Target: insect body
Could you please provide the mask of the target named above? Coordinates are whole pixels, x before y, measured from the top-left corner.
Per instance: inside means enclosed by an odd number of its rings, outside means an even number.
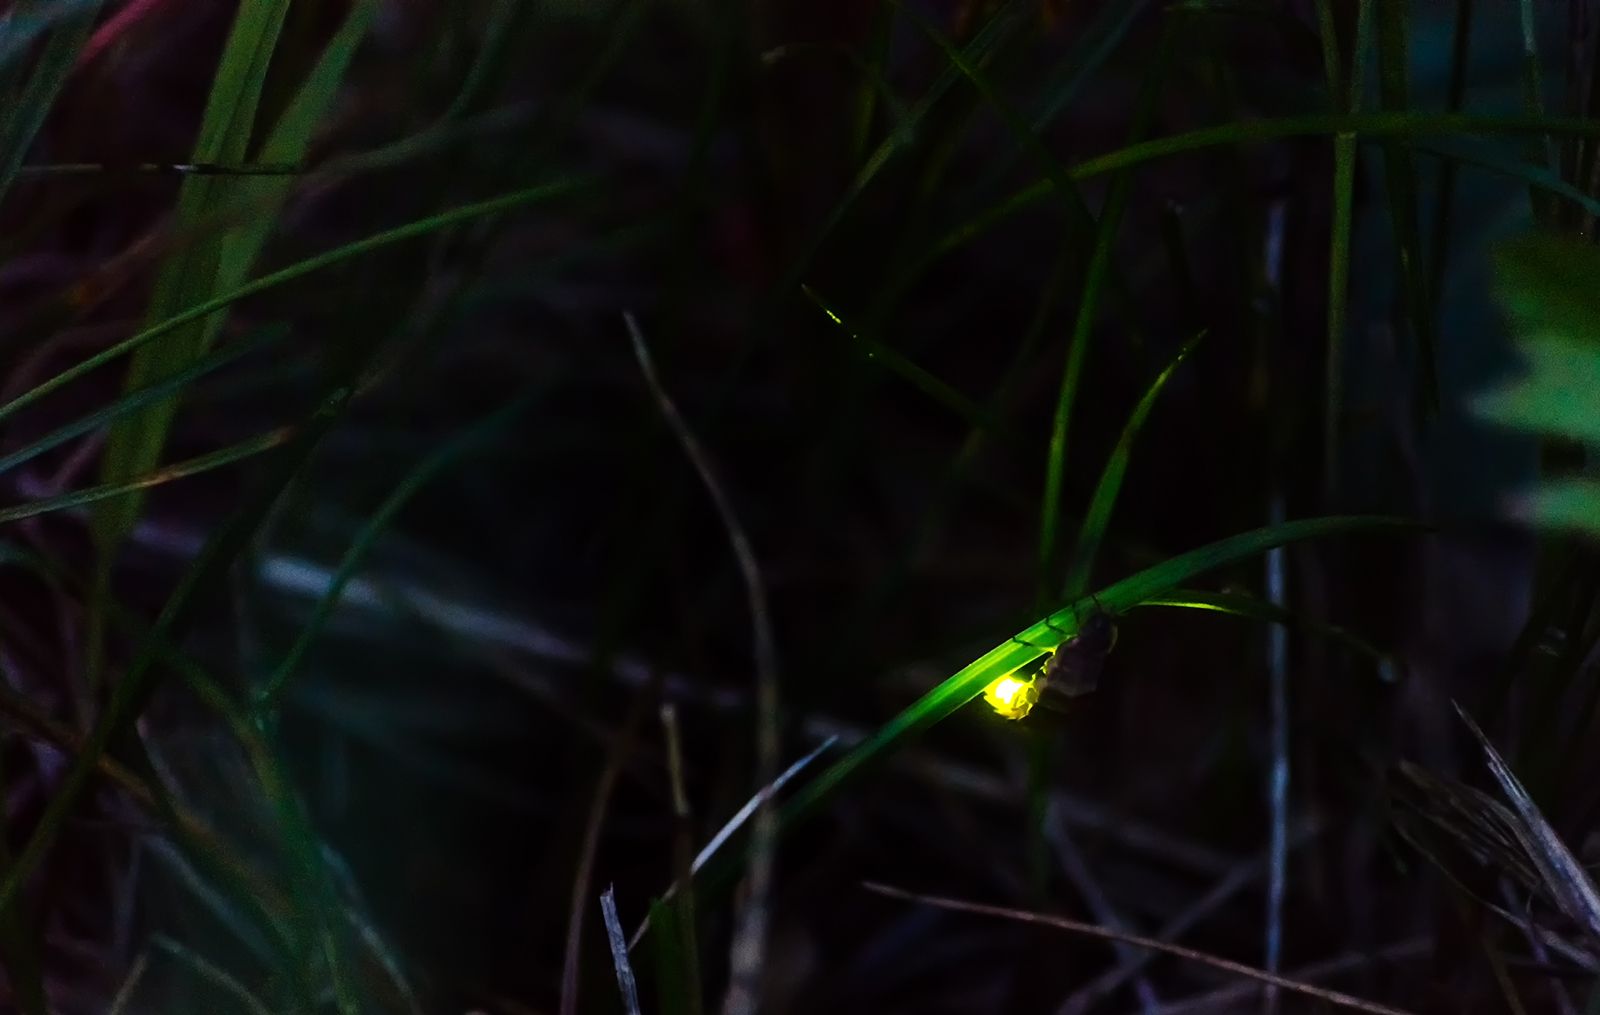
[[[1012,720],[1024,719],[1038,706],[1055,711],[1068,711],[1072,699],[1091,693],[1097,688],[1105,659],[1116,643],[1117,631],[1113,618],[1096,604],[1095,609],[1073,634],[1057,645],[1038,674],[1029,678],[1012,673],[992,683],[982,696],[1001,717]]]
[[[1040,703],[1049,707],[1056,698],[1056,708],[1064,704],[1058,699],[1068,699],[1092,693],[1097,687],[1106,657],[1112,650],[1117,640],[1117,629],[1109,614],[1096,608],[1076,634],[1060,645],[1048,659],[1036,683],[1040,696]]]

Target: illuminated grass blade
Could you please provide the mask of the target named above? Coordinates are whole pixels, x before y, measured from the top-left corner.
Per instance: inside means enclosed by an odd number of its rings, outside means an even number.
[[[1087,589],[1094,562],[1108,526],[1131,456],[1132,446],[1161,393],[1173,374],[1204,337],[1203,332],[1184,344],[1170,363],[1156,376],[1131,414],[1101,474],[1080,529],[1073,559],[1062,587],[1062,599],[1078,599]]]
[[[1046,650],[1038,645],[1054,645],[1078,628],[1077,613],[1097,603],[1111,613],[1121,613],[1151,598],[1168,592],[1194,576],[1289,543],[1347,534],[1416,532],[1423,528],[1418,523],[1386,517],[1352,516],[1304,520],[1242,533],[1173,558],[1120,581],[1037,622],[983,655],[919,698],[802,789],[781,813],[786,828],[812,815],[846,785],[884,758],[979,695],[989,683],[1038,659]]]
[[[256,719],[262,721],[277,709],[287,685],[335,609],[344,590],[394,516],[430,481],[472,448],[498,432],[525,411],[534,399],[531,395],[518,399],[468,429],[424,459],[404,478],[356,534],[324,594],[314,608],[311,616],[302,626],[294,644],[283,660],[257,692],[255,705]]]
[[[0,97],[0,201],[4,198],[27,152],[91,32],[101,4],[97,2],[60,3],[37,0],[19,0],[0,22]],[[20,66],[39,31],[49,32],[22,88],[14,88],[13,73]]]
[[[164,935],[156,935],[153,941],[154,945],[191,970],[200,978],[230,997],[240,1006],[239,1011],[252,1015],[272,1015],[271,1007],[257,997],[229,972],[180,942]]]
[[[133,492],[141,491],[229,465],[272,449],[286,443],[294,433],[286,428],[263,434],[210,453],[166,466],[130,480],[99,485],[82,490],[29,502],[0,509],[0,524],[61,510],[99,503]]]
[[[0,407],[1,420],[67,384],[183,326],[248,297],[393,244],[424,236],[457,224],[575,193],[584,186],[580,182],[562,181],[516,191],[431,216],[353,242],[303,260],[197,304],[143,330],[47,380]]]

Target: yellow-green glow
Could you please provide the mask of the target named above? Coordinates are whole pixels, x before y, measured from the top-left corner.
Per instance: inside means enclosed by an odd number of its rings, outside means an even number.
[[[1026,717],[1038,700],[1039,693],[1032,680],[1023,680],[1011,674],[992,682],[983,693],[984,700],[1003,718],[1017,720]]]

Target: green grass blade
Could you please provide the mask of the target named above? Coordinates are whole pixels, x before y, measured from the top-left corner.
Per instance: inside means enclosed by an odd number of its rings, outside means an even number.
[[[1524,109],[1530,116],[1541,116],[1545,110],[1542,92],[1542,75],[1536,35],[1536,20],[1532,0],[1519,0],[1519,21],[1523,51],[1523,87]],[[1554,140],[1547,134],[1530,148],[1530,161],[1541,162],[1548,168],[1558,172],[1559,161],[1555,154]],[[1551,210],[1537,193],[1531,193],[1535,221],[1550,222]]]
[[[664,1015],[698,1015],[689,999],[698,994],[699,970],[694,960],[695,952],[691,944],[694,927],[684,925],[685,918],[692,920],[692,911],[684,905],[682,891],[671,901],[652,900],[649,911],[650,944],[654,957],[657,1003]]]
[[[0,26],[0,73],[15,65],[12,58],[26,53],[37,31],[57,17],[21,91],[14,95],[9,87],[0,96],[0,201],[5,197],[27,152],[91,32],[101,4],[97,2],[71,5],[60,10],[48,9],[46,4],[20,0]],[[0,74],[1,81],[10,74]]]
[[[1148,597],[1139,607],[1166,607],[1208,611],[1281,625],[1326,639],[1374,662],[1384,679],[1392,679],[1395,662],[1392,656],[1345,628],[1313,620],[1253,596],[1192,589],[1177,589],[1170,593]]]
[[[1490,148],[1480,148],[1457,140],[1407,141],[1414,151],[1439,158],[1446,166],[1467,165],[1526,184],[1531,189],[1537,189],[1562,198],[1593,215],[1600,215],[1600,200],[1562,179],[1549,169],[1517,158],[1510,158]],[[1436,292],[1442,294],[1442,277],[1434,283]],[[1442,235],[1448,242],[1448,222]]]
[[[1436,186],[1437,195],[1431,247],[1433,254],[1430,300],[1436,315],[1440,303],[1449,255],[1451,229],[1450,225],[1454,202],[1457,166],[1453,161],[1445,160],[1439,167]],[[1447,88],[1447,110],[1453,113],[1459,111],[1464,103],[1468,72],[1471,60],[1471,36],[1474,17],[1475,0],[1456,0],[1453,31],[1449,82]]]
[[[197,228],[238,204],[252,207],[252,217],[229,231],[202,237],[170,254],[156,283],[146,321],[155,322],[240,284],[275,223],[277,212],[294,181],[294,177],[197,177],[186,179],[179,194],[178,228]],[[287,0],[246,0],[238,10],[210,95],[192,161],[241,163],[249,150],[263,88],[288,6]],[[362,0],[355,5],[261,147],[260,161],[298,165],[306,152],[313,129],[322,116],[375,9],[374,0]],[[173,399],[118,423],[109,431],[101,476],[109,484],[149,471],[159,461],[179,400]],[[174,330],[165,340],[133,355],[126,384],[133,389],[182,369],[201,355],[220,329],[226,315],[219,313]],[[94,526],[103,554],[113,550],[137,515],[143,499],[132,496],[97,507]]]
[[[1344,405],[1344,353],[1347,324],[1357,145],[1355,134],[1343,131],[1333,137],[1334,173],[1330,234],[1325,372],[1324,453],[1324,492],[1331,494],[1338,484]],[[1330,92],[1335,103],[1351,114],[1359,108],[1361,83],[1364,79],[1366,42],[1373,0],[1359,0],[1356,27],[1352,44],[1352,65],[1348,82],[1343,78],[1338,55],[1331,0],[1317,0]]]
[[[576,193],[586,185],[577,181],[561,181],[515,191],[423,218],[307,258],[187,308],[115,344],[0,406],[1,420],[71,382],[183,326],[248,297],[394,244],[431,234],[457,224]]]
[[[884,367],[902,378],[933,400],[945,406],[962,417],[974,429],[987,429],[993,424],[985,409],[951,386],[889,346],[860,334],[851,328],[831,306],[811,287],[803,284],[801,290],[826,316],[860,346],[867,359]]]
[[[392,519],[427,483],[471,449],[497,433],[523,413],[535,398],[529,394],[514,401],[468,429],[424,459],[402,480],[361,528],[347,550],[325,592],[314,608],[311,616],[302,626],[295,642],[280,664],[258,690],[254,707],[257,720],[264,721],[277,709],[288,682],[298,670],[312,644],[336,608],[344,590]]]
[[[1476,135],[1554,134],[1591,138],[1600,136],[1600,120],[1569,118],[1389,111],[1385,112],[1314,114],[1228,123],[1144,141],[1077,163],[1068,170],[1073,183],[1176,156],[1222,146],[1347,133],[1373,139]],[[1049,196],[1055,190],[1050,180],[1041,180],[1025,186],[945,233],[906,271],[920,271],[930,263]]]
[[[1040,644],[1056,644],[1078,626],[1077,612],[1095,603],[1113,613],[1121,613],[1155,596],[1169,592],[1194,576],[1289,543],[1347,534],[1416,532],[1423,527],[1415,522],[1385,517],[1348,516],[1302,520],[1243,533],[1179,555],[1120,581],[1037,622],[983,655],[919,698],[805,786],[781,811],[785,828],[813,815],[825,802],[878,761],[897,750],[980,694],[990,682],[1033,662],[1045,653]]]
[[[157,934],[153,940],[154,945],[191,970],[199,977],[229,996],[242,1007],[240,1011],[253,1015],[274,1015],[268,1005],[257,997],[229,972],[185,945],[167,936]]]
[[[108,404],[70,423],[64,425],[23,447],[0,457],[0,475],[74,438],[98,429],[106,424],[173,395],[191,382],[247,354],[269,346],[282,337],[283,332],[271,333],[261,341],[235,344],[203,358],[184,370],[146,387],[126,393]]]
[[[1408,148],[1392,140],[1384,145],[1384,161],[1392,225],[1398,258],[1403,314],[1409,319],[1417,346],[1420,405],[1427,414],[1437,413],[1440,403],[1436,343],[1427,273],[1423,261],[1415,163]],[[1409,104],[1409,0],[1388,0],[1377,5],[1376,17],[1380,103],[1387,110],[1405,110]]]
[[[1131,414],[1101,474],[1079,533],[1076,548],[1062,588],[1062,598],[1075,600],[1083,595],[1087,588],[1094,562],[1108,526],[1131,456],[1133,444],[1165,386],[1176,370],[1204,337],[1203,331],[1184,344],[1174,358],[1153,380]]]
[[[105,502],[131,492],[143,491],[188,477],[217,469],[260,454],[286,443],[294,433],[288,429],[279,429],[236,443],[225,448],[160,468],[142,476],[114,483],[102,484],[82,490],[23,503],[0,509],[0,524],[68,509]]]
[[[1038,587],[1043,601],[1056,565],[1069,426],[1093,328],[1097,322],[1100,298],[1111,270],[1115,241],[1132,188],[1132,174],[1130,169],[1119,174],[1112,182],[1096,227],[1093,250],[1087,268],[1066,355],[1049,442],[1041,510],[1038,552]],[[1167,22],[1159,50],[1144,81],[1136,106],[1131,131],[1133,141],[1146,134],[1155,113],[1156,103],[1183,16],[1177,15]]]

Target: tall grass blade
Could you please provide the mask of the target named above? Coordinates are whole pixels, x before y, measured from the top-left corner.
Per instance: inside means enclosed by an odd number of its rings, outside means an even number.
[[[1454,204],[1457,167],[1453,161],[1446,159],[1439,166],[1436,185],[1437,195],[1431,249],[1433,257],[1430,298],[1436,314],[1440,303],[1449,255],[1452,213]],[[1464,102],[1471,57],[1471,40],[1476,0],[1456,0],[1446,109],[1452,113],[1459,112]]]
[[[1334,173],[1329,255],[1325,407],[1324,422],[1324,491],[1331,494],[1337,486],[1341,451],[1344,404],[1344,352],[1348,322],[1348,304],[1357,148],[1355,134],[1342,131],[1333,137]],[[1329,86],[1334,103],[1347,114],[1359,110],[1361,89],[1365,76],[1365,58],[1372,0],[1359,0],[1356,27],[1352,42],[1351,68],[1347,80],[1343,75],[1336,40],[1331,0],[1317,0]]]
[[[0,202],[4,199],[32,142],[71,71],[92,30],[101,2],[41,2],[37,0],[20,0],[0,23],[0,154]],[[14,88],[12,78],[36,38],[48,26],[48,35],[21,89]]]
[[[1387,682],[1396,679],[1395,659],[1366,640],[1344,628],[1312,619],[1254,596],[1194,589],[1177,589],[1170,593],[1150,597],[1139,603],[1140,607],[1165,607],[1207,611],[1280,625],[1329,640],[1354,653],[1370,659]]]
[[[626,1015],[641,1015],[640,1007],[635,979],[629,958],[627,944],[615,903],[613,886],[608,886],[600,897],[600,904],[617,980]]]
[[[266,721],[277,709],[287,686],[334,611],[344,591],[387,526],[413,497],[442,471],[459,460],[470,450],[497,433],[519,416],[533,403],[534,395],[517,399],[466,430],[422,460],[396,487],[358,531],[340,562],[328,587],[301,628],[293,645],[279,665],[257,691],[254,708],[258,722]]]
[[[1065,359],[1050,436],[1042,501],[1038,555],[1040,599],[1045,599],[1056,560],[1066,462],[1069,427],[1093,329],[1098,320],[1099,300],[1110,273],[1116,238],[1132,187],[1132,171],[1125,171],[1114,177],[1096,226],[1094,244],[1083,285]],[[1161,44],[1138,96],[1129,140],[1136,141],[1148,131],[1155,114],[1157,100],[1184,15],[1173,15],[1163,31]]]
[[[1384,144],[1384,162],[1392,224],[1398,260],[1403,313],[1409,320],[1417,346],[1420,404],[1425,415],[1435,414],[1440,406],[1436,338],[1432,317],[1431,289],[1424,265],[1420,233],[1416,170],[1409,148],[1392,140]],[[1409,0],[1389,0],[1376,5],[1380,101],[1385,110],[1409,109]]]
[[[99,485],[82,490],[28,502],[0,509],[0,524],[62,510],[100,503],[135,492],[140,492],[184,478],[221,468],[281,446],[293,436],[293,431],[286,428],[268,432],[213,452],[166,466],[129,480]]]
[[[1079,599],[1087,589],[1094,563],[1109,523],[1131,456],[1133,444],[1155,404],[1173,374],[1204,337],[1203,331],[1184,344],[1174,358],[1153,380],[1131,414],[1103,470],[1090,501],[1089,508],[1079,532],[1077,544],[1062,589],[1061,599]]]
[[[254,213],[244,223],[217,235],[205,236],[171,253],[157,281],[146,320],[156,322],[240,285],[274,225],[277,213],[293,184],[294,177],[201,177],[186,178],[179,195],[178,227],[192,229],[218,217],[229,206],[249,205]],[[287,0],[245,0],[236,18],[211,92],[193,159],[198,162],[241,162],[248,152],[271,57],[288,7]],[[320,121],[373,14],[377,0],[358,0],[262,145],[257,159],[268,164],[298,164],[304,157],[316,124]],[[114,426],[108,436],[101,476],[110,484],[150,470],[159,461],[178,401],[173,399]],[[168,338],[133,355],[126,386],[138,387],[176,372],[200,356],[221,328],[225,315],[217,313],[174,330]],[[96,511],[95,528],[103,553],[110,554],[136,517],[142,500],[135,496],[104,505]]]

